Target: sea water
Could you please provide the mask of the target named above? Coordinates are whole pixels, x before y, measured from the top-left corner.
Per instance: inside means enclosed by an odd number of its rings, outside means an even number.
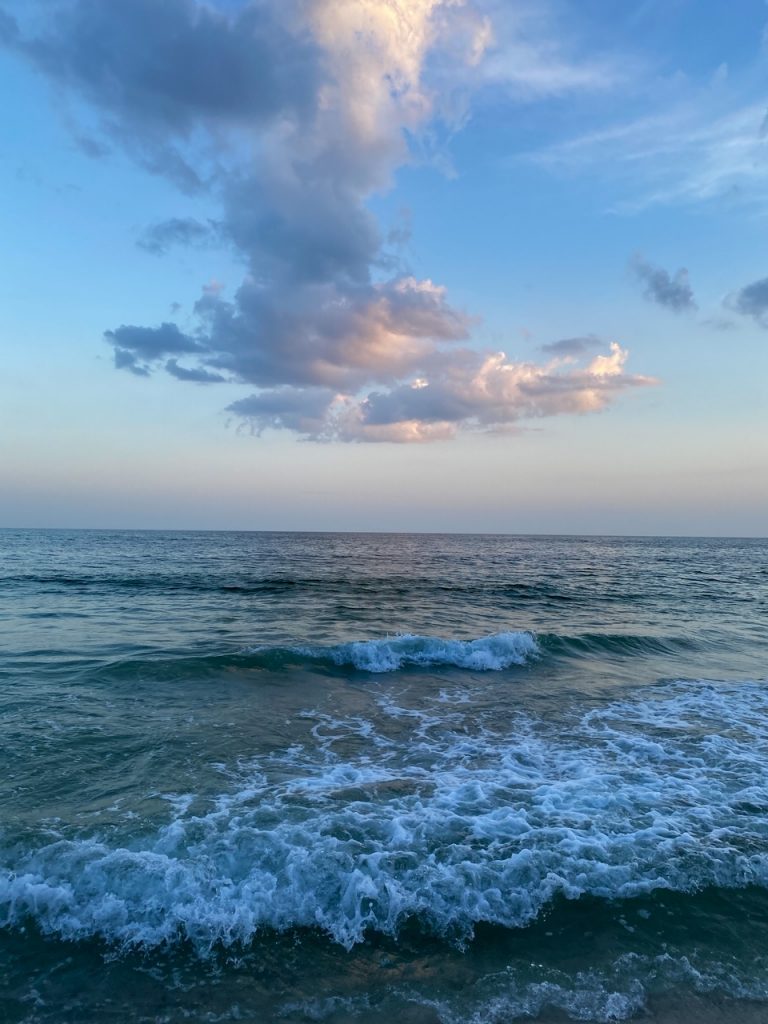
[[[492,1024],[517,1020],[768,1021],[768,542],[758,540],[89,531],[1,531],[0,541],[0,1020],[17,1022],[387,1022]]]

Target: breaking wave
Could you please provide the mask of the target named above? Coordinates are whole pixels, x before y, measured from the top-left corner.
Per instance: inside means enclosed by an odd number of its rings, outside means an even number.
[[[460,669],[479,672],[497,672],[553,658],[566,662],[598,656],[623,659],[641,658],[646,656],[683,654],[697,649],[698,643],[687,638],[610,633],[563,635],[525,631],[503,631],[469,640],[406,633],[334,644],[305,643],[261,644],[241,648],[240,652],[166,655],[148,660],[143,656],[126,658],[113,663],[108,671],[121,675],[147,671],[162,673],[219,671],[223,666],[279,672],[300,667],[379,674],[414,669]]]
[[[372,931],[395,936],[409,920],[450,941],[467,942],[480,922],[515,929],[535,921],[556,899],[635,899],[664,890],[694,894],[706,888],[768,887],[768,686],[690,683],[653,687],[636,697],[577,711],[566,725],[520,715],[512,730],[470,726],[457,703],[424,712],[398,706],[382,693],[380,723],[310,712],[314,742],[230,768],[227,790],[213,799],[168,797],[171,815],[160,827],[144,821],[110,832],[58,831],[55,825],[5,843],[0,874],[0,924],[19,927],[31,919],[42,932],[71,940],[97,936],[121,947],[151,947],[188,941],[203,955],[218,946],[246,945],[265,930],[319,929],[348,949]],[[472,657],[470,644],[453,656]]]
[[[424,667],[449,666],[478,671],[496,671],[519,665],[538,655],[539,646],[532,633],[526,632],[501,632],[484,637],[467,641],[409,634],[401,634],[387,638],[358,641],[329,646],[311,645],[299,645],[280,648],[262,646],[249,649],[249,654],[262,657],[274,663],[300,659],[374,673],[392,672],[407,667],[419,666]]]

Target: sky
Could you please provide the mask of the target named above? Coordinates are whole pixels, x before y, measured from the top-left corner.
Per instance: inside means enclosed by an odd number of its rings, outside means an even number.
[[[768,531],[768,7],[761,0],[268,0],[0,0],[0,352],[0,527],[351,530],[765,536]]]

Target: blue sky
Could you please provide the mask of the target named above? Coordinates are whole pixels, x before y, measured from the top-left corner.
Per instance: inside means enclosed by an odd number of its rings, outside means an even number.
[[[204,4],[196,0],[0,0],[0,78],[3,88],[0,201],[3,229],[0,526],[423,530],[765,535],[768,518],[768,272],[764,244],[768,206],[768,6],[755,0],[732,6],[708,0],[538,2],[333,0]]]

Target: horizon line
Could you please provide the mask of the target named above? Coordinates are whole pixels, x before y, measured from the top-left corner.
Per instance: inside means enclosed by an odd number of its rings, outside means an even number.
[[[650,533],[608,533],[520,532],[457,530],[409,530],[405,529],[379,530],[298,529],[177,527],[132,527],[0,526],[0,531],[15,532],[89,532],[112,533],[195,533],[300,535],[371,536],[411,536],[504,537],[554,539],[695,540],[768,540],[768,534],[716,534]]]

